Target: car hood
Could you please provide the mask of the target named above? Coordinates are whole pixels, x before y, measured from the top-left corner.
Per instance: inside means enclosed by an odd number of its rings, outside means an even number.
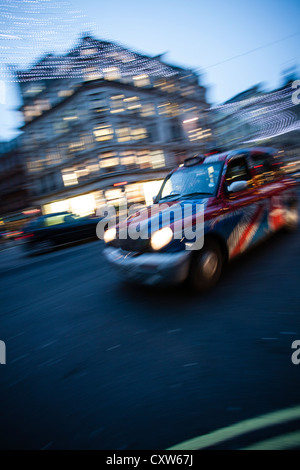
[[[205,211],[210,204],[212,198],[200,198],[198,197],[194,199],[177,200],[159,203],[148,206],[122,220],[122,216],[120,219],[118,226],[117,225],[118,230],[130,228],[133,232],[136,228],[137,231],[147,230],[149,236],[154,231],[160,229],[165,226],[169,226],[173,228],[175,223],[182,219],[186,222],[196,220],[196,213],[197,215],[202,207]]]

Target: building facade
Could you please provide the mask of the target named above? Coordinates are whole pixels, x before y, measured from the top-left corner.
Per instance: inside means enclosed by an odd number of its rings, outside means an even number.
[[[22,153],[20,150],[20,138],[17,137],[11,141],[0,143],[0,213],[1,217],[14,213],[18,213],[27,208],[29,201],[29,195],[27,183],[26,166],[23,160]]]
[[[283,86],[270,92],[263,91],[260,86],[256,86],[237,95],[220,106],[211,107],[211,119],[213,123],[217,145],[222,148],[227,149],[257,145],[271,146],[284,150],[286,155],[290,158],[299,157],[300,147],[300,99],[296,99],[296,80],[288,80]]]
[[[44,214],[68,209],[83,216],[92,213],[101,205],[107,202],[116,204],[124,192],[129,202],[152,202],[152,197],[157,193],[162,180],[170,169],[196,153],[203,153],[211,147],[212,136],[204,87],[199,84],[199,77],[195,72],[163,63],[160,57],[153,58],[138,54],[115,44],[84,36],[77,47],[64,56],[47,55],[30,70],[17,72],[23,100],[22,111],[25,123],[22,129],[21,152],[27,168],[31,205],[42,208]]]

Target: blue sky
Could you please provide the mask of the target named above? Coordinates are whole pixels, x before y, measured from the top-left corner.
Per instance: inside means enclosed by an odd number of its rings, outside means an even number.
[[[182,0],[116,0],[112,1],[94,0],[34,0],[29,3],[35,6],[35,15],[41,19],[41,25],[36,25],[32,34],[33,29],[30,23],[30,12],[27,0],[9,0],[10,11],[14,12],[0,28],[0,46],[7,48],[0,50],[0,64],[8,61],[25,66],[41,56],[45,52],[65,52],[75,44],[83,31],[89,31],[98,38],[114,41],[140,52],[152,55],[166,53],[164,61],[192,68],[202,73],[203,84],[208,87],[207,99],[211,103],[219,103],[258,83],[263,83],[266,89],[271,89],[281,85],[281,71],[296,64],[298,68],[298,79],[300,74],[300,2],[296,0],[254,0],[250,1],[236,0]],[[0,140],[6,140],[13,136],[16,128],[20,123],[17,113],[12,111],[20,104],[17,86],[6,82],[6,95],[5,103],[0,100]],[[20,10],[23,18],[29,16],[28,24],[24,20],[19,32],[17,16]],[[0,0],[0,11],[7,9],[8,0]],[[18,41],[9,36],[19,34]],[[56,16],[47,15],[47,11],[55,12]]]

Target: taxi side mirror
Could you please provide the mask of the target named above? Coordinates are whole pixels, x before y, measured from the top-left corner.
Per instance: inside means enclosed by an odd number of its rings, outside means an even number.
[[[246,190],[248,187],[248,182],[246,181],[238,181],[231,183],[227,188],[227,192],[230,193],[235,193],[237,192]]]
[[[156,202],[157,196],[159,195],[156,195],[152,197],[153,204],[157,203]]]

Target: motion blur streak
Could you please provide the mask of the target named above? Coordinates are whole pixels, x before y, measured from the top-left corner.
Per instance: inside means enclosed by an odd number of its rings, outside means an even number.
[[[240,450],[281,450],[294,448],[299,447],[300,443],[300,432],[294,432],[259,442],[250,446],[246,447]]]
[[[249,432],[255,431],[266,427],[280,424],[291,420],[300,419],[300,406],[295,407],[289,408],[273,412],[254,418],[243,421],[222,429],[213,432],[184,442],[171,447],[167,450],[197,450],[205,448],[233,438]]]

